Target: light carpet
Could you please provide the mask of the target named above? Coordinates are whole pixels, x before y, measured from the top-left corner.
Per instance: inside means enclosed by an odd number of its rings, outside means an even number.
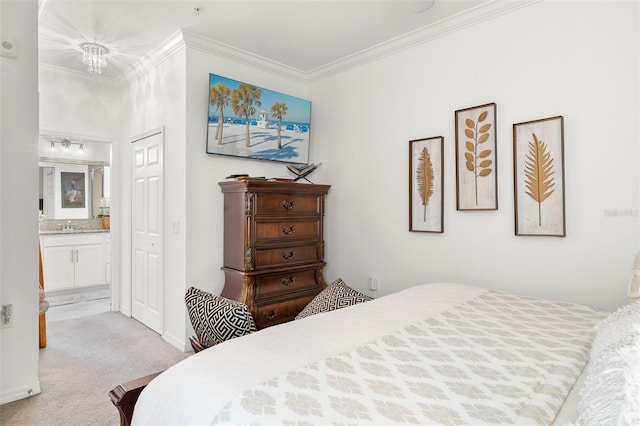
[[[137,321],[116,312],[108,312],[74,319],[51,322],[47,323],[47,347],[40,350],[40,394],[0,406],[0,425],[119,425],[119,416],[117,410],[110,401],[108,392],[119,384],[163,370],[192,354],[182,352],[164,341],[160,336]]]

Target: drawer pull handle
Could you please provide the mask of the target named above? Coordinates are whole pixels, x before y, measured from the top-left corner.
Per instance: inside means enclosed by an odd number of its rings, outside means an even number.
[[[296,229],[295,230],[295,226],[287,227],[283,225],[282,228],[282,232],[287,235],[290,235],[294,233]]]
[[[289,260],[295,258],[296,254],[295,251],[292,251],[288,253],[282,253],[282,257],[286,260]]]
[[[281,281],[283,285],[287,286],[288,287],[294,284],[296,279],[294,278],[296,277],[292,276],[288,278],[286,277],[282,277]]]
[[[295,200],[290,202],[289,202],[285,200],[282,204],[285,209],[290,210],[294,208],[296,204]]]
[[[263,315],[266,319],[271,320],[277,317],[278,313],[278,311],[279,310],[275,309],[270,314],[266,312],[263,312]]]

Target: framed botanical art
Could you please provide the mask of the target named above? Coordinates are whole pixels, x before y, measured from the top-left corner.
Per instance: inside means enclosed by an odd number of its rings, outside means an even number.
[[[455,111],[456,141],[456,174],[457,210],[496,210],[498,206],[497,194],[496,113],[496,103],[490,103]]]
[[[444,179],[443,160],[444,156],[443,149],[444,138],[440,136],[409,141],[409,223],[409,231],[443,233],[443,183]]]
[[[553,236],[565,237],[564,156],[563,116],[557,116],[548,118],[513,124],[514,162],[515,220],[515,235]]]
[[[61,172],[61,182],[62,208],[85,208],[85,172]]]

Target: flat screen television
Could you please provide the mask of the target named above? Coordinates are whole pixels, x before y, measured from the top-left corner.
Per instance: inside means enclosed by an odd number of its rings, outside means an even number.
[[[207,130],[206,153],[299,164],[308,164],[309,155],[311,110],[311,102],[306,100],[214,74],[209,74],[208,126]]]

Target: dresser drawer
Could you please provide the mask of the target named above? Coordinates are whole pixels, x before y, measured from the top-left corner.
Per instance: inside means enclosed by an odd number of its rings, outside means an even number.
[[[311,244],[282,246],[278,248],[255,249],[254,266],[256,270],[274,267],[292,266],[312,262],[319,262],[323,260],[322,246],[321,242]]]
[[[312,194],[308,195],[282,194],[269,194],[257,193],[255,203],[255,215],[321,215],[321,195]]]
[[[282,272],[276,274],[262,275],[256,277],[255,298],[257,302],[261,300],[282,297],[289,294],[307,291],[314,289],[322,290],[322,286],[318,282],[316,278],[317,269],[298,270],[290,270]]]
[[[321,231],[321,223],[319,219],[314,218],[303,220],[293,218],[290,220],[271,220],[257,219],[255,225],[255,243],[261,243],[274,242],[284,240],[288,240],[303,239],[312,241],[316,241],[320,239]]]
[[[326,286],[322,273],[324,266],[324,221],[325,198],[331,186],[308,183],[274,182],[262,178],[219,182],[224,195],[224,246],[223,267],[225,282],[222,296],[245,303],[254,317],[258,329],[290,321]]]
[[[274,325],[293,320],[315,296],[317,294],[313,294],[300,298],[282,302],[257,306],[254,318],[258,329]]]

